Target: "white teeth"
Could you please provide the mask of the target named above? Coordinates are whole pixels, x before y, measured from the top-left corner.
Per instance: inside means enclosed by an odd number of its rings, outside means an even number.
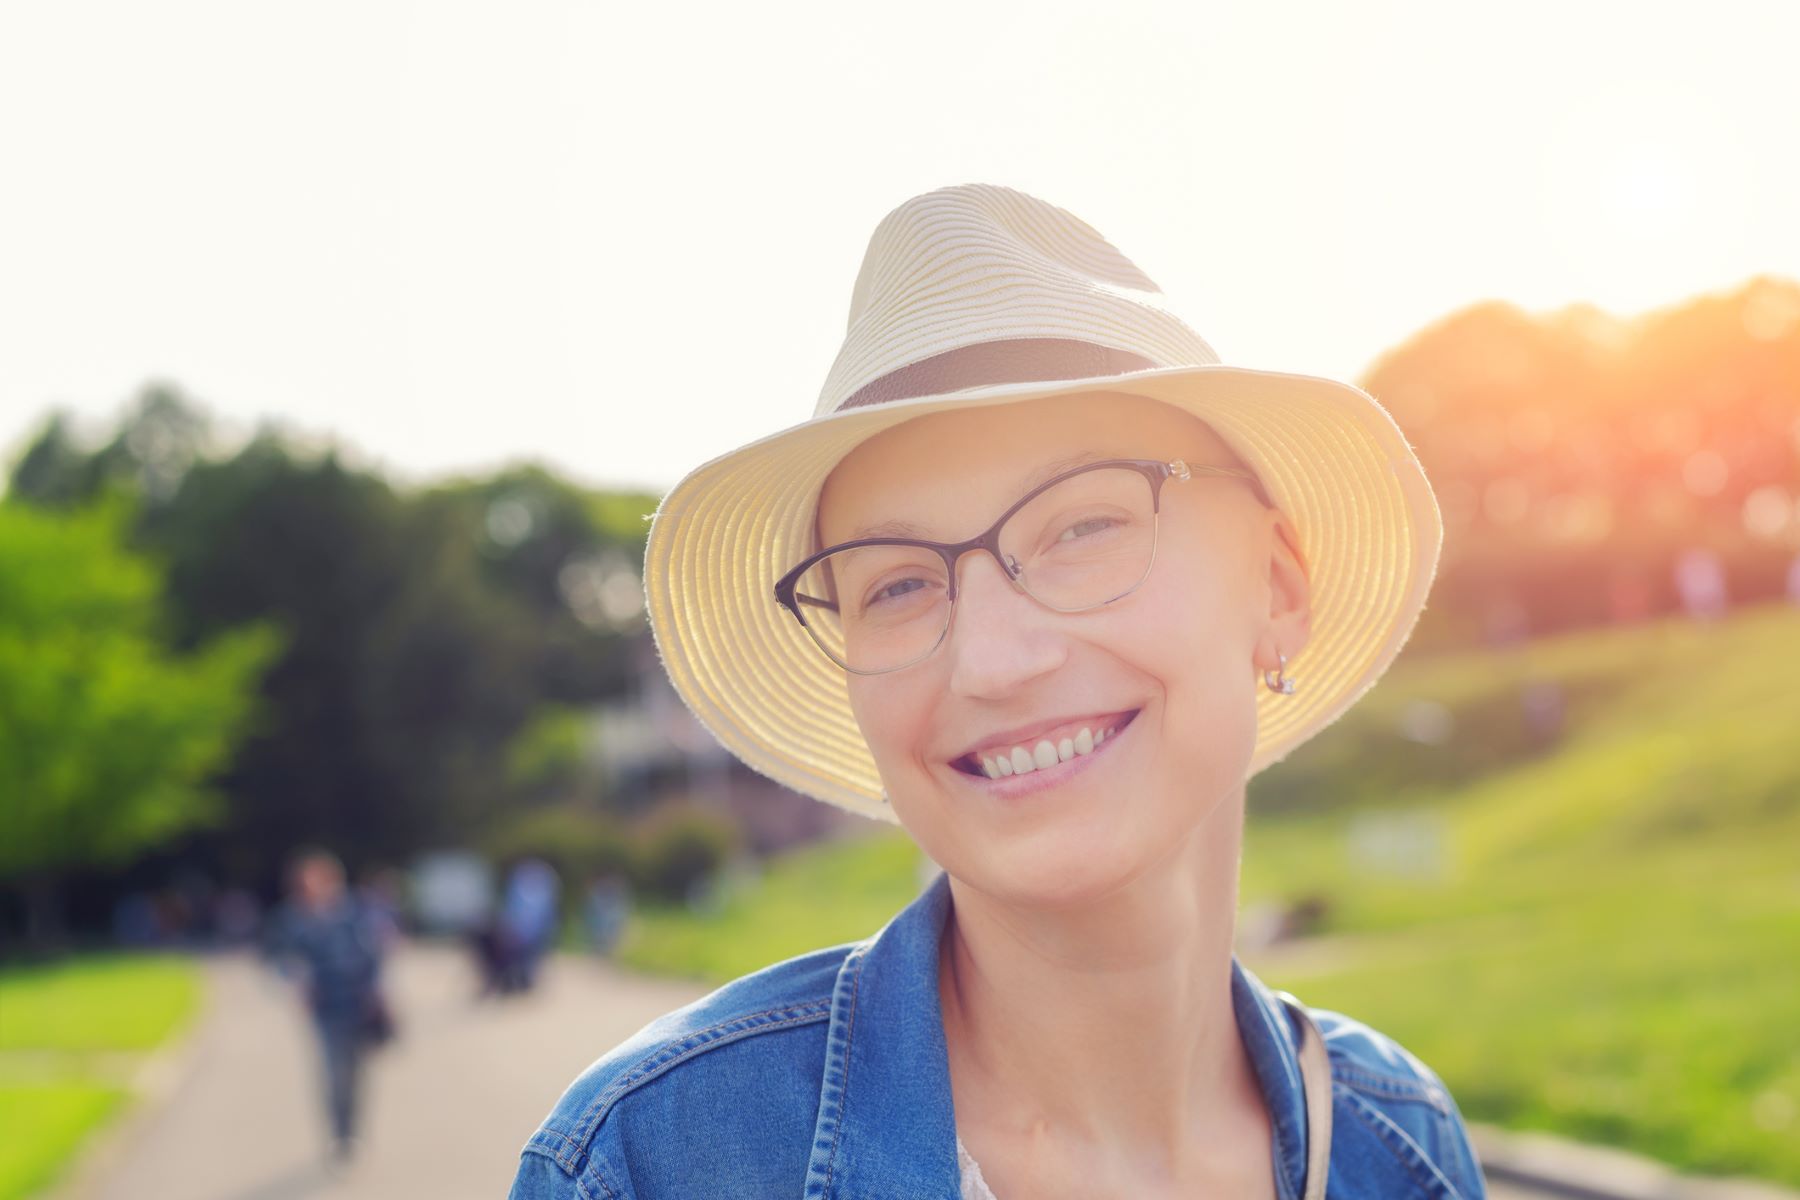
[[[1105,728],[1082,727],[1074,737],[1052,742],[1047,739],[1041,740],[1032,747],[1016,746],[992,756],[981,754],[976,755],[983,773],[989,778],[1001,778],[1051,767],[1077,756],[1089,754],[1117,731]]]

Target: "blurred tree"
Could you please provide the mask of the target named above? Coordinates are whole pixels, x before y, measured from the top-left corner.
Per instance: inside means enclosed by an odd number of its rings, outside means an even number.
[[[1494,643],[1679,610],[1674,567],[1688,551],[1704,548],[1724,564],[1732,604],[1780,598],[1788,565],[1800,552],[1800,282],[1762,275],[1738,287],[1623,320],[1586,304],[1537,315],[1503,302],[1484,302],[1447,316],[1383,355],[1359,382],[1388,409],[1418,453],[1438,498],[1445,524],[1443,555],[1428,607],[1410,644],[1417,647]]]
[[[40,940],[57,934],[57,880],[71,868],[122,863],[194,826],[219,819],[221,807],[209,784],[250,724],[256,678],[278,649],[275,633],[263,625],[228,631],[178,657],[163,643],[158,570],[150,561],[121,547],[129,502],[115,496],[85,510],[53,514],[12,501],[0,502],[0,755],[0,880],[19,886],[27,898],[27,939]]]
[[[10,483],[11,495],[46,507],[66,507],[84,504],[114,485],[125,485],[153,505],[173,496],[188,468],[205,452],[213,437],[209,418],[171,384],[153,383],[142,389],[127,410],[111,440],[93,451],[80,446],[66,413],[53,413],[15,466]]]
[[[578,705],[622,693],[632,686],[633,670],[618,634],[641,626],[642,586],[635,569],[643,560],[647,527],[641,516],[656,509],[656,497],[644,493],[590,493],[536,465],[521,465],[484,479],[457,481],[428,490],[419,499],[424,508],[443,511],[470,531],[485,580],[526,607],[539,624],[539,657],[535,667],[545,701]]]
[[[169,556],[169,587],[184,639],[199,639],[248,619],[268,617],[290,632],[288,650],[266,681],[266,694],[278,719],[267,734],[248,743],[228,779],[236,804],[231,834],[254,850],[258,872],[268,881],[288,846],[318,840],[341,848],[350,860],[392,859],[439,840],[456,838],[505,797],[504,751],[537,702],[531,671],[536,651],[532,620],[513,602],[484,585],[465,530],[439,510],[409,504],[378,478],[343,466],[333,452],[312,460],[297,457],[274,435],[263,435],[230,460],[194,465],[171,501],[145,514],[144,538]]]
[[[508,748],[506,767],[510,793],[531,805],[576,802],[593,806],[603,799],[600,768],[589,719],[580,710],[556,705],[541,706]]]
[[[409,493],[396,492],[376,475],[345,465],[334,451],[303,452],[291,436],[267,427],[234,454],[219,457],[206,415],[172,388],[152,386],[135,399],[109,442],[78,446],[64,417],[52,417],[13,471],[14,495],[49,507],[77,503],[105,488],[126,488],[141,499],[136,541],[166,559],[173,638],[191,646],[246,621],[268,619],[287,631],[286,649],[263,683],[271,722],[241,750],[224,783],[232,802],[224,825],[196,836],[193,848],[238,881],[274,884],[285,849],[302,840],[331,843],[352,862],[395,859],[424,846],[476,836],[508,805],[598,798],[594,771],[521,770],[513,744],[542,712],[544,737],[560,721],[564,767],[581,706],[628,691],[635,681],[624,633],[641,628],[641,586],[635,573],[654,496],[590,493],[534,465]]]
[[[77,445],[66,413],[54,413],[46,421],[44,427],[16,464],[9,482],[10,495],[47,507],[70,505],[93,495],[98,488],[88,469],[98,460]]]

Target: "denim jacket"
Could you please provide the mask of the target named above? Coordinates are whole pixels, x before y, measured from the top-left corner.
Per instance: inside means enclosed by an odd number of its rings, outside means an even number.
[[[863,940],[812,952],[753,972],[655,1020],[595,1061],[575,1079],[524,1145],[509,1200],[662,1200],[728,1197],[749,1200],[957,1200],[960,1190],[950,1078],[937,983],[939,941],[951,901],[947,875],[942,874],[878,932]],[[1485,1185],[1459,1110],[1439,1077],[1395,1041],[1342,1013],[1306,1007],[1324,1038],[1331,1070],[1332,1112],[1328,1188],[1329,1200],[1486,1200]],[[1299,1200],[1305,1191],[1307,1121],[1299,1057],[1301,1027],[1278,997],[1232,955],[1232,989],[1236,1020],[1270,1112],[1278,1200]]]

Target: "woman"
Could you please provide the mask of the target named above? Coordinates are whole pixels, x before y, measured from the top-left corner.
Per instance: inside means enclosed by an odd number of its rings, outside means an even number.
[[[1246,780],[1332,721],[1379,677],[1412,630],[1434,573],[1442,530],[1430,489],[1403,436],[1373,399],[1341,382],[1226,367],[1133,264],[1077,217],[1015,190],[970,184],[913,197],[877,227],[853,294],[850,329],[813,419],[700,466],[665,497],[652,528],[645,573],[652,626],[672,683],[709,729],[753,767],[807,794],[902,826],[945,872],[875,936],[766,967],[655,1021],[588,1067],[526,1143],[513,1196],[1055,1197],[1132,1196],[1324,1197],[1484,1197],[1485,1188],[1457,1106],[1429,1067],[1375,1029],[1267,988],[1237,962],[1232,945]]]

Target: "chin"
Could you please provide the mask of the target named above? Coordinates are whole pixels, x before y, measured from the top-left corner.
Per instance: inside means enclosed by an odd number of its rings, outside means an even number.
[[[996,900],[1013,906],[1048,909],[1077,909],[1096,904],[1129,883],[1143,868],[1145,859],[1126,845],[1097,845],[1095,839],[1076,836],[1047,836],[1024,841],[999,853],[979,856],[968,871],[951,871],[959,880]]]

